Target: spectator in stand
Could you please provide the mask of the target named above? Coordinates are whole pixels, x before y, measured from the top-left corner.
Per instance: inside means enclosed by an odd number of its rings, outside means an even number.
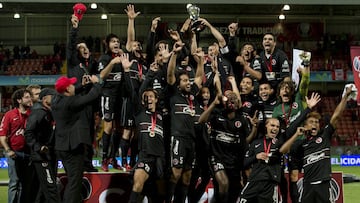
[[[7,156],[9,181],[8,188],[8,203],[24,202],[30,202],[36,198],[31,196],[31,181],[32,176],[30,175],[33,171],[29,165],[30,161],[29,156],[30,152],[28,147],[26,145],[24,134],[27,119],[30,113],[30,108],[32,103],[30,91],[25,89],[17,89],[12,95],[12,100],[14,108],[6,113],[5,114],[1,122],[0,129],[0,141],[4,149],[6,158]]]

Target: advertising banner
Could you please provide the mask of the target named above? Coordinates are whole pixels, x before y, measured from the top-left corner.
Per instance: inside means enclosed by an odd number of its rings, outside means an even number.
[[[132,176],[127,173],[103,173],[97,172],[95,173],[85,173],[83,178],[83,182],[82,195],[85,203],[107,203],[128,202],[131,191],[131,180]],[[336,172],[332,174],[331,185],[331,192],[337,203],[343,203],[343,186],[342,173]],[[209,183],[199,203],[209,203],[213,197],[214,192],[214,188],[212,182]],[[63,190],[66,185],[67,181],[67,177],[63,174],[59,174],[60,183],[59,187]],[[300,195],[303,189],[302,185],[303,181],[302,175],[300,172],[300,177],[297,184],[299,189]],[[146,197],[142,203],[148,203]],[[287,201],[290,202],[290,196]]]
[[[360,46],[353,46],[350,48],[351,56],[352,68],[353,72],[354,82],[357,89],[359,90],[360,86]],[[357,97],[357,104],[360,105],[360,94],[358,94]]]

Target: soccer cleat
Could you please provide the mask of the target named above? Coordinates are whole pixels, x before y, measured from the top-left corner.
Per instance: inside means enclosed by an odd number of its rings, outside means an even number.
[[[108,166],[108,160],[106,159],[105,158],[102,162],[101,169],[106,172],[108,172],[109,171]]]

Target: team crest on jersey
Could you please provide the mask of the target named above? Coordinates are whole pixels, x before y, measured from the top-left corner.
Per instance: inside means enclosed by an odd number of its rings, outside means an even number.
[[[190,72],[192,69],[190,66],[187,66],[186,69],[186,71]]]
[[[320,137],[319,137],[314,141],[318,144],[320,144],[322,142],[322,138]]]
[[[157,114],[157,118],[160,120],[162,120],[162,116],[159,114]]]
[[[235,123],[235,127],[240,128],[242,124],[241,123],[240,121],[236,121]]]
[[[138,163],[138,167],[141,168],[145,167],[144,166],[144,164],[145,163],[142,162]]]
[[[275,105],[277,101],[272,101],[274,102],[270,103],[270,105]]]
[[[274,59],[272,59],[271,63],[272,65],[276,65],[276,60]]]
[[[277,138],[273,138],[272,140],[272,144],[276,144],[276,143],[278,139]]]
[[[298,107],[298,103],[297,102],[293,102],[292,107],[293,109],[297,109]]]

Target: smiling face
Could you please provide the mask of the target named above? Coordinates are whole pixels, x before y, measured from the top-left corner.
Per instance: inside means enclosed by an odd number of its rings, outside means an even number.
[[[215,42],[214,44],[209,46],[208,49],[208,56],[215,57],[213,56],[218,56],[219,52],[219,47]]]
[[[240,85],[240,93],[243,94],[250,94],[251,92],[251,90],[252,92],[254,88],[252,79],[248,77],[244,77],[241,81],[239,87]]]
[[[191,89],[191,84],[189,78],[189,76],[185,73],[184,73],[180,75],[179,78],[179,86],[178,86],[181,92],[183,92],[190,93]]]
[[[270,118],[266,120],[266,126],[265,124],[266,130],[266,136],[270,138],[274,138],[278,135],[280,128],[280,123],[278,119],[274,118]]]
[[[27,109],[32,106],[32,102],[31,93],[29,92],[24,92],[24,94],[21,99],[19,99],[17,100],[19,104],[19,106],[21,106],[25,109]]]
[[[152,90],[148,90],[143,93],[143,103],[148,110],[152,112],[155,112],[156,108],[156,105],[158,101],[158,99],[154,91]]]
[[[274,92],[273,89],[269,83],[263,83],[265,84],[260,84],[259,87],[259,95],[262,101],[268,101],[270,97],[273,93]]]
[[[263,40],[262,44],[264,49],[267,54],[272,54],[276,45],[275,39],[273,35],[271,34],[265,34],[263,38]]]

